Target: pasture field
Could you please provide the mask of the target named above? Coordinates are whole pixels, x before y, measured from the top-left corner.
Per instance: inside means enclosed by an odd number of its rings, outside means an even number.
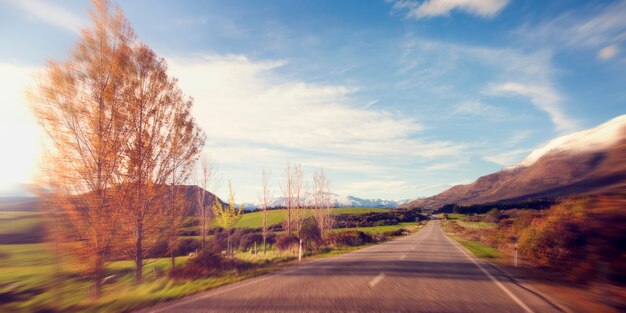
[[[262,212],[252,212],[241,215],[242,217],[235,226],[237,228],[257,228],[262,227]],[[354,215],[363,214],[373,212],[380,213],[389,211],[389,209],[379,208],[334,208],[331,212],[335,215],[347,214]],[[268,226],[281,223],[286,219],[286,209],[282,209],[278,210],[268,210]],[[305,216],[313,216],[313,210],[308,208],[305,212]]]

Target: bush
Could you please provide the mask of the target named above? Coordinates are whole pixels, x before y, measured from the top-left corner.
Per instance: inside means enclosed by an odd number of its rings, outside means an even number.
[[[292,234],[282,234],[284,235],[280,235],[276,238],[276,242],[275,244],[277,249],[282,252],[287,250],[298,246],[299,244],[299,239],[295,236]]]
[[[241,236],[238,241],[238,246],[240,250],[245,251],[254,248],[254,247],[256,243],[257,248],[261,246],[262,244],[262,234],[260,233],[248,233]]]
[[[344,231],[340,232],[330,233],[327,239],[329,243],[337,245],[357,246],[365,243],[369,243],[374,241],[371,235],[360,231],[354,230]]]
[[[220,274],[224,272],[233,270],[238,272],[250,268],[251,264],[242,261],[235,258],[224,258],[219,252],[215,251],[214,247],[208,247],[207,249],[203,249],[196,257],[188,261],[183,267],[174,269],[169,275],[176,278],[196,278],[205,277],[211,275]]]
[[[405,235],[406,231],[405,229],[396,229],[398,230],[388,231],[383,233],[384,236],[387,237],[393,237]]]
[[[322,240],[320,230],[317,223],[316,219],[312,217],[309,217],[304,220],[302,225],[300,229],[299,236],[303,241],[308,249],[317,249]]]
[[[189,253],[201,248],[201,244],[199,240],[189,238],[179,239],[178,247],[175,252],[175,256],[181,256],[188,255]],[[168,247],[169,243],[167,239],[160,239],[149,249],[148,254],[151,257],[169,257],[170,255]]]

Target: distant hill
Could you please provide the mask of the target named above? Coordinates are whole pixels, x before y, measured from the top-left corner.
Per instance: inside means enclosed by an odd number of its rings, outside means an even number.
[[[0,199],[0,211],[36,212],[40,210],[39,205],[39,198],[31,196],[2,196]],[[195,185],[179,185],[178,187],[180,192],[184,195],[184,200],[186,204],[188,216],[197,213],[198,204],[196,198],[200,192],[205,192],[205,197],[204,201],[206,206],[211,210],[213,202],[217,198],[216,195]],[[220,199],[223,204],[224,202]]]
[[[429,210],[434,210],[448,204],[467,205],[503,202],[518,202],[541,198],[550,199],[576,194],[595,194],[619,192],[626,189],[626,115],[622,115],[594,128],[559,137],[551,141],[546,145],[532,152],[521,162],[497,172],[481,177],[474,182],[467,185],[457,185],[437,195],[412,201],[401,206],[408,208],[420,207]]]
[[[20,196],[16,197],[10,196],[2,196],[0,199],[0,211],[15,211],[34,212],[38,210],[38,197],[24,197]]]

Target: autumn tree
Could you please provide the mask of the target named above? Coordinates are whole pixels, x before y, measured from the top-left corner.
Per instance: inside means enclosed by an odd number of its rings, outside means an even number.
[[[127,105],[125,92],[131,84],[128,80],[128,65],[131,61],[132,46],[135,39],[134,33],[119,8],[112,9],[107,0],[94,1],[95,9],[90,12],[93,27],[82,31],[80,40],[70,52],[65,62],[50,61],[36,88],[29,91],[29,98],[34,115],[49,137],[50,147],[45,162],[48,186],[57,206],[62,210],[68,226],[65,230],[65,239],[73,243],[64,247],[72,251],[94,281],[96,296],[100,295],[104,271],[119,233],[120,214],[118,209],[121,203],[118,188],[123,182],[119,174],[124,163],[124,150],[128,137],[128,129],[125,113]]]
[[[262,235],[263,247],[264,255],[266,252],[266,243],[268,231],[267,219],[268,215],[268,211],[270,199],[270,190],[269,179],[271,172],[263,168],[262,175],[262,194],[260,199],[262,206],[261,210],[262,222]]]
[[[170,159],[171,165],[171,169],[168,181],[166,204],[161,206],[161,233],[167,240],[171,263],[171,270],[175,269],[175,254],[180,242],[178,237],[180,229],[187,212],[187,208],[184,199],[184,190],[180,185],[187,181],[192,171],[192,167],[189,161],[196,152],[197,147],[193,144],[193,139],[184,136],[193,136],[195,134],[182,131],[178,129],[173,137],[171,149],[174,150]],[[175,117],[175,123],[184,123],[184,121],[189,119],[189,111]]]
[[[132,50],[127,80],[131,83],[124,94],[126,119],[129,135],[126,141],[124,162],[126,166],[124,174],[126,185],[126,199],[127,229],[132,234],[137,283],[142,282],[142,270],[145,254],[160,232],[158,225],[162,217],[160,207],[167,194],[167,183],[173,171],[189,171],[196,161],[204,142],[204,136],[191,115],[192,99],[186,97],[177,85],[177,80],[168,76],[166,61],[158,57],[147,45],[139,43]]]
[[[228,256],[232,255],[230,240],[230,234],[231,230],[239,220],[243,211],[243,205],[239,207],[239,209],[236,208],[235,200],[235,196],[231,185],[229,181],[229,203],[226,205],[222,204],[217,198],[213,203],[213,211],[215,220],[218,225],[224,229],[227,233],[227,252]]]

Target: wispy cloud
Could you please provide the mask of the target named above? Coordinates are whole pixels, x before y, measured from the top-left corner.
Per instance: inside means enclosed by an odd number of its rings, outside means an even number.
[[[463,11],[467,13],[482,17],[491,17],[496,15],[508,4],[509,0],[427,0],[423,1],[407,0],[402,0],[394,2],[394,9],[407,11],[406,16],[412,18],[419,19],[445,15],[449,15],[453,10]]]
[[[475,101],[464,101],[458,104],[453,107],[452,114],[461,116],[478,117],[487,119],[498,120],[507,117],[506,112],[500,108],[493,105],[487,104],[477,100]]]
[[[562,97],[559,93],[549,86],[544,86],[513,82],[505,82],[491,85],[488,92],[498,95],[516,95],[526,97],[539,109],[545,112],[549,115],[551,120],[559,131],[571,131],[577,129],[579,125],[577,121],[569,117],[563,110],[561,106],[562,102]]]
[[[626,0],[622,0],[607,5],[603,4],[567,12],[538,24],[527,24],[518,29],[517,33],[521,35],[525,42],[530,42],[535,46],[539,44],[556,48],[575,48],[598,49],[599,57],[603,59],[607,59],[614,56],[617,50],[613,50],[614,45],[624,42],[626,38]]]
[[[306,172],[322,167],[337,176],[337,192],[366,197],[372,190],[357,190],[358,184],[346,187],[356,181],[369,181],[381,175],[391,173],[406,175],[408,170],[402,166],[414,162],[430,163],[434,160],[447,160],[463,152],[464,145],[449,141],[433,139],[424,134],[425,126],[417,119],[381,109],[366,100],[358,101],[356,95],[360,86],[350,85],[310,83],[281,73],[287,62],[283,60],[253,60],[243,55],[193,55],[167,58],[171,74],[179,79],[179,84],[184,92],[194,97],[194,115],[209,139],[205,148],[223,168],[225,177],[233,178],[234,183],[249,182],[251,173],[255,173],[263,167],[270,168],[279,177],[287,160],[300,162]],[[408,186],[402,187],[381,184],[375,193],[398,198],[400,194],[410,193]],[[243,190],[247,194],[254,194],[255,190]]]
[[[84,23],[80,18],[70,11],[60,6],[51,3],[50,1],[34,0],[23,1],[19,0],[7,0],[7,2],[22,10],[29,18],[34,18],[57,27],[63,28],[79,35]]]
[[[404,84],[409,88],[418,89],[422,92],[432,93],[438,90],[437,86],[445,86],[437,96],[457,103],[446,112],[461,115],[496,119],[513,118],[502,105],[497,106],[487,103],[497,101],[487,96],[503,96],[510,95],[525,96],[534,107],[547,113],[557,130],[564,131],[576,129],[578,125],[566,112],[561,94],[554,86],[554,68],[552,64],[552,55],[549,51],[539,50],[533,54],[508,48],[495,48],[463,45],[422,39],[409,36],[404,40],[404,50],[400,64],[401,73],[407,77]],[[511,77],[515,77],[516,81],[511,83]],[[475,74],[480,70],[480,75]]]

